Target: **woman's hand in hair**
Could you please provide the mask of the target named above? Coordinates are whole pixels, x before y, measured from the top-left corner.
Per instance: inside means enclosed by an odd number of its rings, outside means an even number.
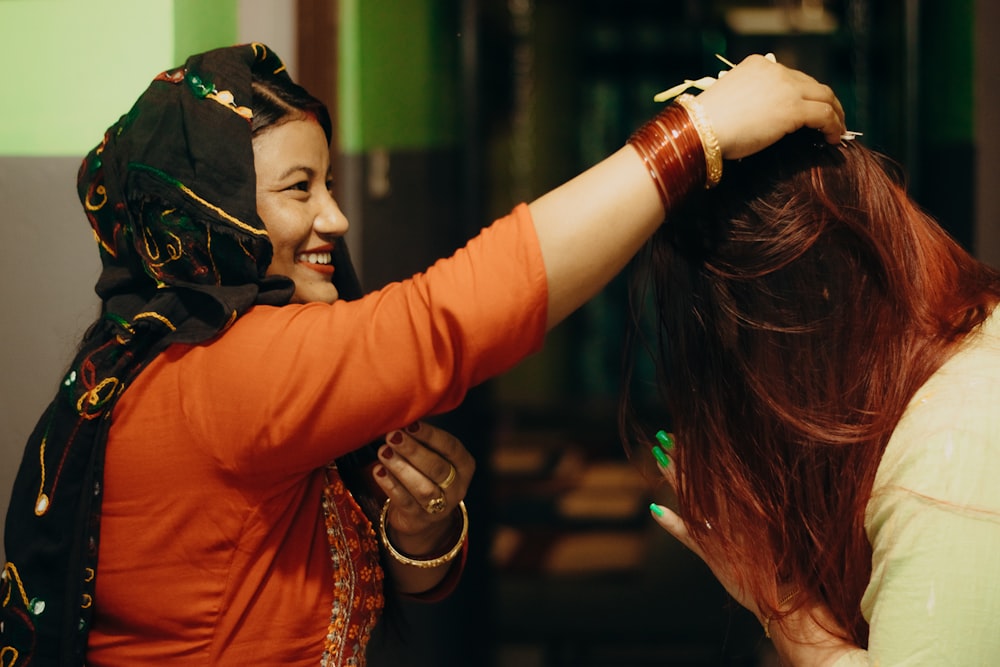
[[[650,509],[654,519],[657,523],[680,542],[703,560],[726,590],[737,602],[760,618],[761,615],[754,600],[739,585],[734,574],[734,570],[730,563],[719,558],[710,557],[694,538],[684,520],[675,511],[663,505],[653,504]],[[676,465],[672,458],[661,449],[657,454],[658,468],[672,490],[676,490]],[[706,527],[711,529],[711,525],[706,521]]]
[[[821,604],[797,600],[793,592],[786,590],[781,607],[793,610],[780,618],[769,620],[761,611],[756,602],[740,585],[734,574],[733,564],[717,551],[705,550],[693,537],[687,523],[674,511],[662,505],[653,504],[651,510],[654,520],[663,528],[703,560],[733,599],[756,616],[769,635],[784,665],[791,667],[803,666],[816,667],[833,666],[840,658],[856,652],[862,662],[848,664],[867,664],[864,651],[843,639],[826,607]],[[676,466],[672,459],[661,450],[657,454],[658,468],[672,489],[676,488]],[[706,527],[710,532],[713,527],[706,520]]]
[[[720,144],[725,159],[737,159],[753,154],[777,141],[783,136],[804,127],[816,128],[830,144],[839,142],[846,131],[843,107],[830,87],[799,71],[784,66],[759,55],[747,57],[697,97],[706,114]]]

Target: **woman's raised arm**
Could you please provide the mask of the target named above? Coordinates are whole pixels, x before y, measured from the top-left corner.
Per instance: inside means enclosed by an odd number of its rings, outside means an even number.
[[[552,328],[596,293],[620,271],[662,221],[666,210],[642,156],[628,143],[605,160],[529,204],[545,264],[549,288],[548,327]],[[835,143],[846,133],[843,110],[832,90],[809,76],[758,56],[749,56],[697,97],[726,159],[737,159],[757,152],[801,127],[813,127],[823,134],[828,142]],[[672,195],[683,195],[684,184],[666,182]]]

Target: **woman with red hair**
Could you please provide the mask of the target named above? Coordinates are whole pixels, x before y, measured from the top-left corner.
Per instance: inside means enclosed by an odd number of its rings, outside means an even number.
[[[783,660],[789,665],[983,665],[1000,660],[1000,484],[1000,316],[993,316],[1000,297],[1000,274],[969,255],[907,196],[899,171],[887,159],[854,142],[825,146],[812,131],[799,131],[757,155],[726,165],[722,182],[675,209],[647,246],[649,282],[655,296],[653,351],[670,420],[653,451],[678,500],[674,510],[655,503],[650,510],[662,526],[701,556],[737,601],[757,615]],[[642,426],[628,416],[632,399],[623,398],[623,428]]]

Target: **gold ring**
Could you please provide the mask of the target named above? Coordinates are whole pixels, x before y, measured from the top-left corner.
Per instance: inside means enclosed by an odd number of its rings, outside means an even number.
[[[443,494],[441,496],[433,499],[426,504],[425,509],[429,514],[436,514],[442,512],[446,507],[446,500]]]
[[[439,488],[443,491],[447,489],[454,481],[457,475],[457,471],[454,465],[450,464],[449,472],[445,480],[444,480],[438,484]]]

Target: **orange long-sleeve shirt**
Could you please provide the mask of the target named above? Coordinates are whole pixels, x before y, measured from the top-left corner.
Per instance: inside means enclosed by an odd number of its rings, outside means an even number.
[[[545,331],[547,294],[544,268],[527,206],[518,206],[511,215],[495,223],[453,256],[410,280],[392,284],[357,301],[253,308],[216,339],[201,345],[173,345],[153,361],[122,396],[115,410],[107,448],[96,607],[87,660],[92,667],[146,664],[225,665],[315,665],[320,659],[334,601],[334,576],[322,505],[327,463],[396,427],[458,406],[469,388],[507,369],[540,347]],[[348,586],[353,606],[364,610],[368,573],[361,564],[353,580],[336,582],[340,596]],[[357,526],[343,525],[348,543],[371,530],[362,517]],[[344,642],[359,641],[348,624]]]

